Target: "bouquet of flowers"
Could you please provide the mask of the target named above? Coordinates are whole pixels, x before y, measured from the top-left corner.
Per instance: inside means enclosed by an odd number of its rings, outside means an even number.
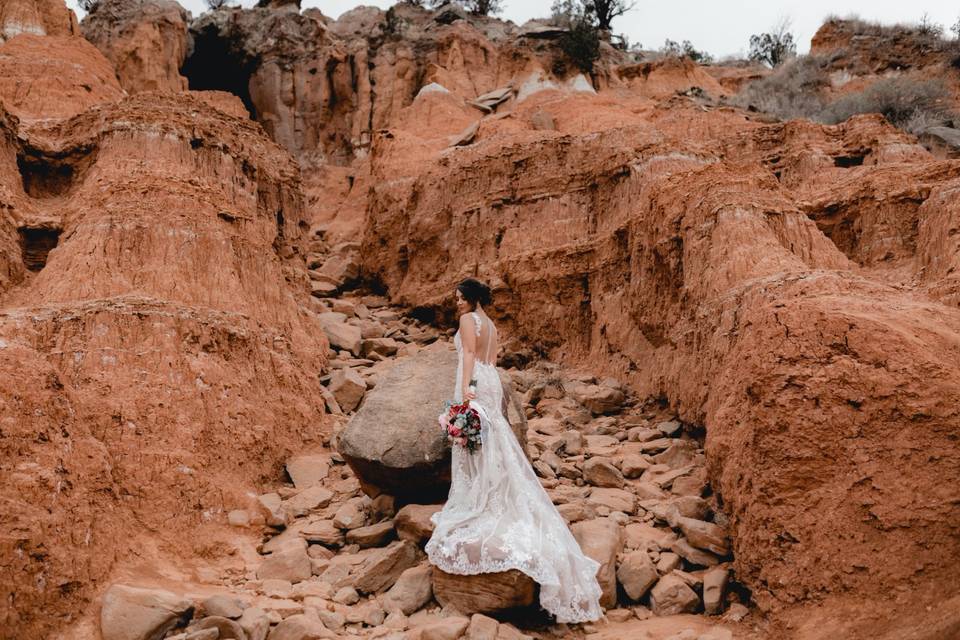
[[[469,406],[469,403],[455,404],[447,401],[445,412],[439,416],[439,422],[442,430],[452,443],[463,447],[473,454],[481,445],[481,424],[480,417],[477,411]]]

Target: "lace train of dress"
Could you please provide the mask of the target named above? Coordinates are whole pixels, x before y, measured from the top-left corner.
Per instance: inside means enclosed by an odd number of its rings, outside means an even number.
[[[528,575],[540,585],[540,605],[560,622],[573,623],[599,619],[603,615],[599,602],[602,591],[595,577],[600,564],[586,556],[540,483],[501,410],[503,391],[496,367],[478,360],[473,370],[477,384],[476,399],[470,403],[481,416],[481,449],[473,454],[455,446],[452,452],[452,483],[447,502],[442,510],[431,516],[435,529],[426,549],[430,562],[447,573],[466,575],[498,572],[516,569]],[[460,356],[454,400],[461,401],[459,380],[462,375],[462,348],[458,333],[455,342]]]

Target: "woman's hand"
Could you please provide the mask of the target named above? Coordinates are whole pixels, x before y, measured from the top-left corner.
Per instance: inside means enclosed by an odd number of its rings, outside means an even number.
[[[473,387],[468,387],[462,390],[462,396],[464,403],[476,399],[476,394]]]

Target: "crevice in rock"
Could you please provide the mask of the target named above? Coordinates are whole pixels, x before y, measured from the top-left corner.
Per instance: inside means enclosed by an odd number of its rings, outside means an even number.
[[[26,268],[34,272],[40,271],[46,264],[49,252],[57,246],[61,229],[20,227],[18,230],[22,259]]]
[[[838,156],[834,157],[834,166],[842,168],[847,168],[864,165],[863,164],[867,152],[843,156]]]

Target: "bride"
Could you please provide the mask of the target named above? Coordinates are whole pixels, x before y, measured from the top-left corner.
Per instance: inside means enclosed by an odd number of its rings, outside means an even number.
[[[599,563],[585,556],[536,476],[501,410],[503,391],[495,363],[498,346],[498,331],[482,307],[490,301],[490,289],[478,280],[466,279],[457,286],[456,296],[461,325],[455,339],[459,360],[454,402],[468,401],[481,417],[481,446],[475,454],[455,445],[452,452],[452,482],[447,502],[442,510],[431,516],[436,529],[425,548],[430,562],[447,573],[466,575],[499,572],[516,569],[528,575],[540,585],[540,604],[560,622],[571,623],[595,620],[603,616],[600,604],[601,589],[596,579]]]

